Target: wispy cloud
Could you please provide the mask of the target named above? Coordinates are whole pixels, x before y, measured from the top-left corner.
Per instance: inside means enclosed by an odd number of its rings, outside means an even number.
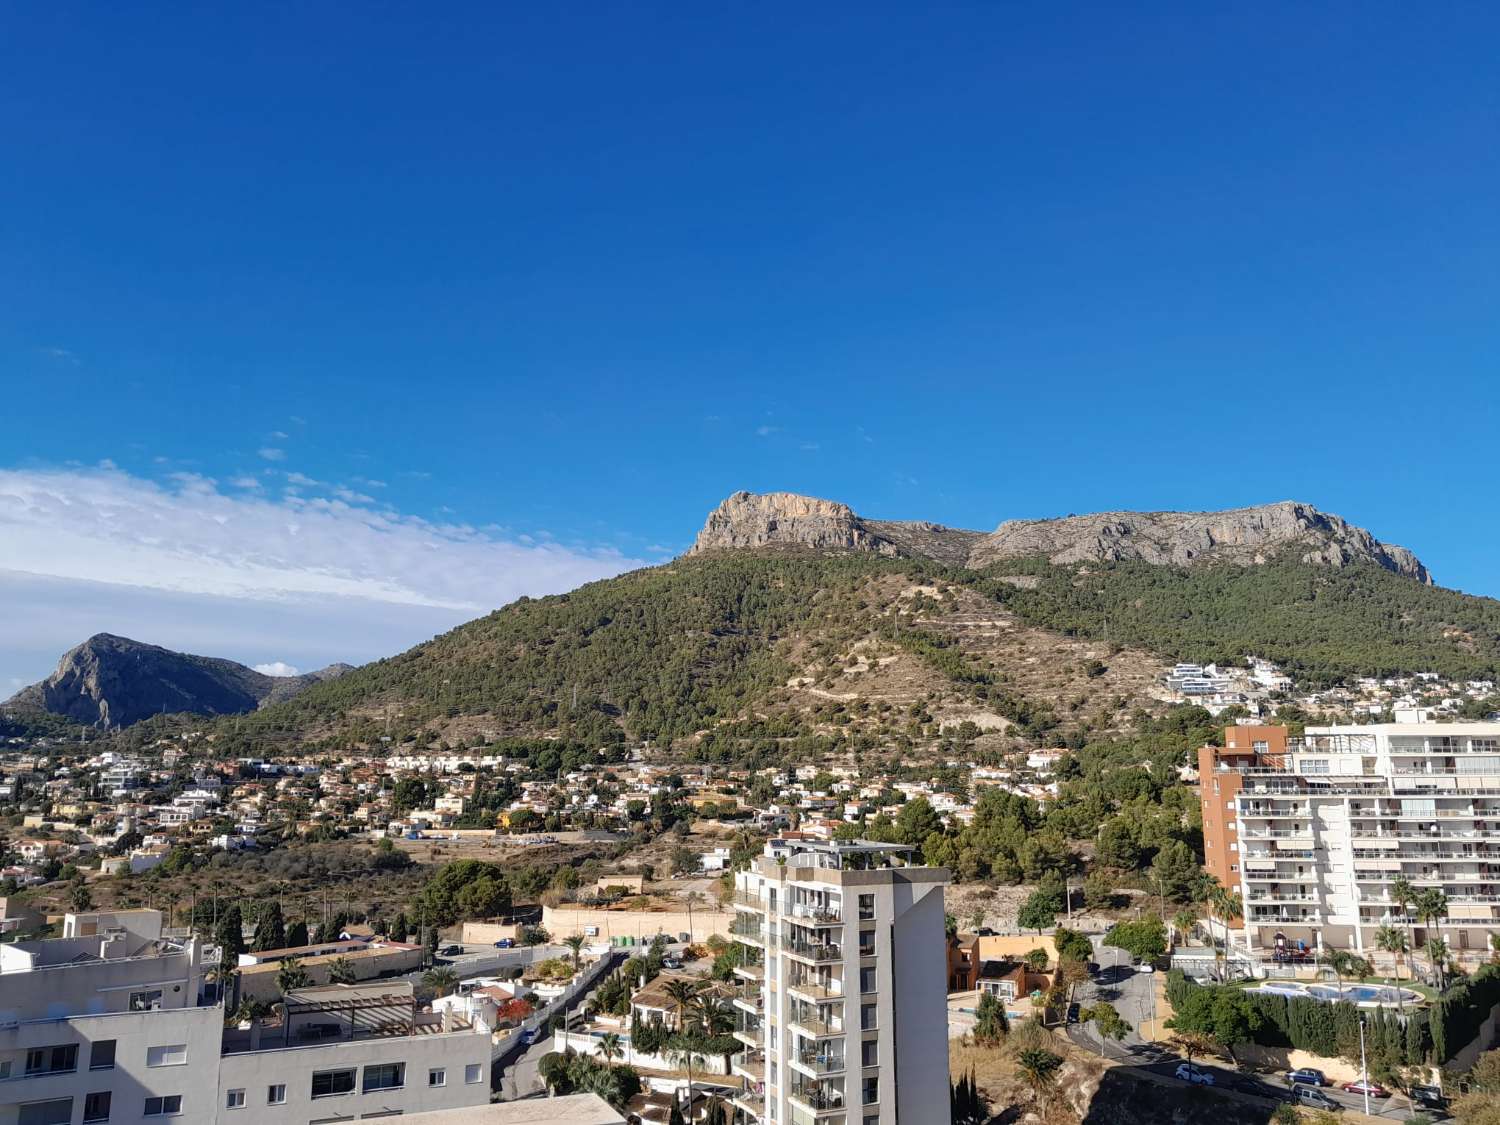
[[[37,349],[40,354],[52,361],[70,366],[79,366],[80,362],[79,357],[72,351],[63,347],[51,346],[47,346]]]
[[[517,598],[558,592],[644,564],[611,548],[570,548],[539,536],[530,541],[361,505],[370,498],[347,489],[349,497],[272,497],[235,478],[226,492],[209,478],[182,473],[161,484],[111,468],[0,471],[0,621],[25,608],[39,635],[56,641],[48,662],[83,637],[59,632],[78,628],[80,604],[99,605],[89,632],[108,627],[116,606],[153,604],[141,592],[158,591],[173,607],[147,616],[149,621],[191,621],[191,638],[211,655],[249,657],[254,649],[274,647],[267,660],[294,654],[303,668],[334,659],[360,660],[387,654]],[[404,622],[388,649],[339,650],[330,643],[341,634],[368,636],[371,621]],[[45,613],[36,593],[11,593],[22,579],[40,579],[54,602]],[[269,619],[284,623],[284,636],[264,638]],[[204,645],[216,620],[223,626],[217,643]],[[169,644],[166,638],[149,635],[138,639]]]
[[[760,425],[755,432],[758,437],[767,437],[772,436],[782,431],[782,427],[771,425]]]
[[[258,450],[258,455],[262,458],[269,461],[278,462],[284,461],[286,456],[285,450],[280,447],[263,447]]]

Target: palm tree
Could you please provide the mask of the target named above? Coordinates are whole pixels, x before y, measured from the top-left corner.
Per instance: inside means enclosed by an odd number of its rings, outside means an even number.
[[[358,978],[354,966],[347,957],[340,956],[333,959],[329,964],[328,978],[329,983],[340,984],[354,983]]]
[[[664,990],[676,1006],[678,1026],[677,1030],[682,1031],[686,1029],[686,1013],[697,997],[700,989],[699,981],[687,978],[677,978],[666,983]]]
[[[599,1046],[599,1052],[607,1064],[612,1064],[613,1060],[623,1055],[623,1049],[621,1037],[618,1033],[608,1032],[601,1036]]]
[[[1389,890],[1390,899],[1400,906],[1403,918],[1407,927],[1409,948],[1415,944],[1412,922],[1411,907],[1419,897],[1416,889],[1404,875],[1398,875],[1391,883]]]
[[[581,950],[587,940],[582,934],[574,934],[564,939],[564,944],[570,949],[574,964],[575,972],[581,969]]]
[[[1184,908],[1176,913],[1172,920],[1173,926],[1178,936],[1180,943],[1185,945],[1198,919],[1194,912]]]
[[[1450,955],[1450,951],[1446,940],[1440,937],[1428,938],[1424,948],[1433,974],[1434,985],[1441,991],[1445,984],[1447,963]]]
[[[1394,926],[1388,924],[1378,927],[1375,938],[1377,948],[1394,956],[1396,963],[1396,978],[1399,984],[1401,977],[1401,969],[1404,957],[1410,950],[1410,944],[1407,934]],[[1402,1007],[1404,992],[1398,986],[1398,1007]]]
[[[1037,1100],[1041,1103],[1056,1080],[1057,1072],[1063,1061],[1059,1056],[1050,1051],[1040,1048],[1030,1048],[1018,1052],[1016,1059],[1016,1066],[1022,1078],[1032,1089]]]
[[[702,893],[696,890],[690,890],[683,896],[686,903],[689,917],[689,940],[691,941],[695,932],[693,918],[693,909],[696,904],[703,901],[704,897]]]
[[[287,957],[281,961],[276,977],[278,989],[283,995],[290,991],[308,986],[311,982],[308,972],[303,968],[299,959],[295,957]]]
[[[686,1039],[689,1008],[695,1005],[700,989],[700,982],[687,978],[678,978],[668,982],[665,987],[665,992],[675,1002],[677,1014],[677,1032]],[[687,1075],[687,1103],[690,1113],[694,1096],[692,1072],[692,1061],[693,1053],[690,1044],[681,1053],[685,1060]]]
[[[1329,949],[1320,954],[1317,962],[1334,973],[1337,981],[1340,999],[1343,995],[1343,980],[1345,976],[1351,975],[1351,954],[1346,951],[1338,949]]]
[[[458,976],[452,968],[445,966],[438,966],[427,971],[423,976],[423,983],[434,990],[438,997],[447,996],[457,985],[459,980]]]

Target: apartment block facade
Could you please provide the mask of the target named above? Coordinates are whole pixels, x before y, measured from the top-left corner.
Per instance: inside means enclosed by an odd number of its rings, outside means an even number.
[[[1466,723],[1397,723],[1306,728],[1302,738],[1288,738],[1281,728],[1244,725],[1226,728],[1226,747],[1200,749],[1199,772],[1207,870],[1243,896],[1245,941],[1250,949],[1276,952],[1338,948],[1369,952],[1379,925],[1408,922],[1390,893],[1391,884],[1402,875],[1419,892],[1435,888],[1447,895],[1447,914],[1432,924],[1416,919],[1415,941],[1442,936],[1455,951],[1486,949],[1489,933],[1500,927],[1500,722]]]
[[[746,1079],[746,1089],[734,1099],[736,1125],[909,1125],[932,1120],[933,1108],[947,1106],[946,951],[942,889],[950,877],[945,869],[912,865],[912,848],[869,842],[825,842],[788,836],[768,841],[764,853],[736,877],[734,940],[742,946],[743,962],[736,970],[736,1034],[750,1049],[734,1057],[734,1070]]]
[[[311,988],[287,994],[275,1017],[229,1028],[209,977],[216,960],[195,938],[164,935],[159,911],[141,910],[67,916],[63,937],[0,945],[0,1125],[166,1125],[169,1121],[304,1125],[395,1116],[421,1111],[486,1105],[490,1099],[491,1029],[444,1013],[419,1012],[407,980]]]

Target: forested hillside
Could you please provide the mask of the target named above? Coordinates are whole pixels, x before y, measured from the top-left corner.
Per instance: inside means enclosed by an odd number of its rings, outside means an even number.
[[[1283,558],[1261,566],[1220,565],[1187,569],[1133,562],[1056,566],[1034,561],[989,567],[978,580],[987,593],[1024,618],[1043,627],[1140,646],[1171,660],[1232,660],[1251,653],[1276,661],[1309,682],[1330,682],[1361,674],[1436,671],[1457,678],[1496,678],[1500,668],[1500,601],[1422,584],[1368,563],[1358,562],[1334,569]],[[1003,575],[1033,575],[1037,584],[1025,589],[1003,579]]]

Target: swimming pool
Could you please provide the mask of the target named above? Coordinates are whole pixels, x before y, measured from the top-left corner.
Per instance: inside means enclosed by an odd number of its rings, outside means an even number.
[[[1426,998],[1420,993],[1392,986],[1353,984],[1338,985],[1289,981],[1277,981],[1264,984],[1253,990],[1291,997],[1308,997],[1326,1002],[1345,1001],[1360,1006],[1375,1006],[1424,1003]]]

